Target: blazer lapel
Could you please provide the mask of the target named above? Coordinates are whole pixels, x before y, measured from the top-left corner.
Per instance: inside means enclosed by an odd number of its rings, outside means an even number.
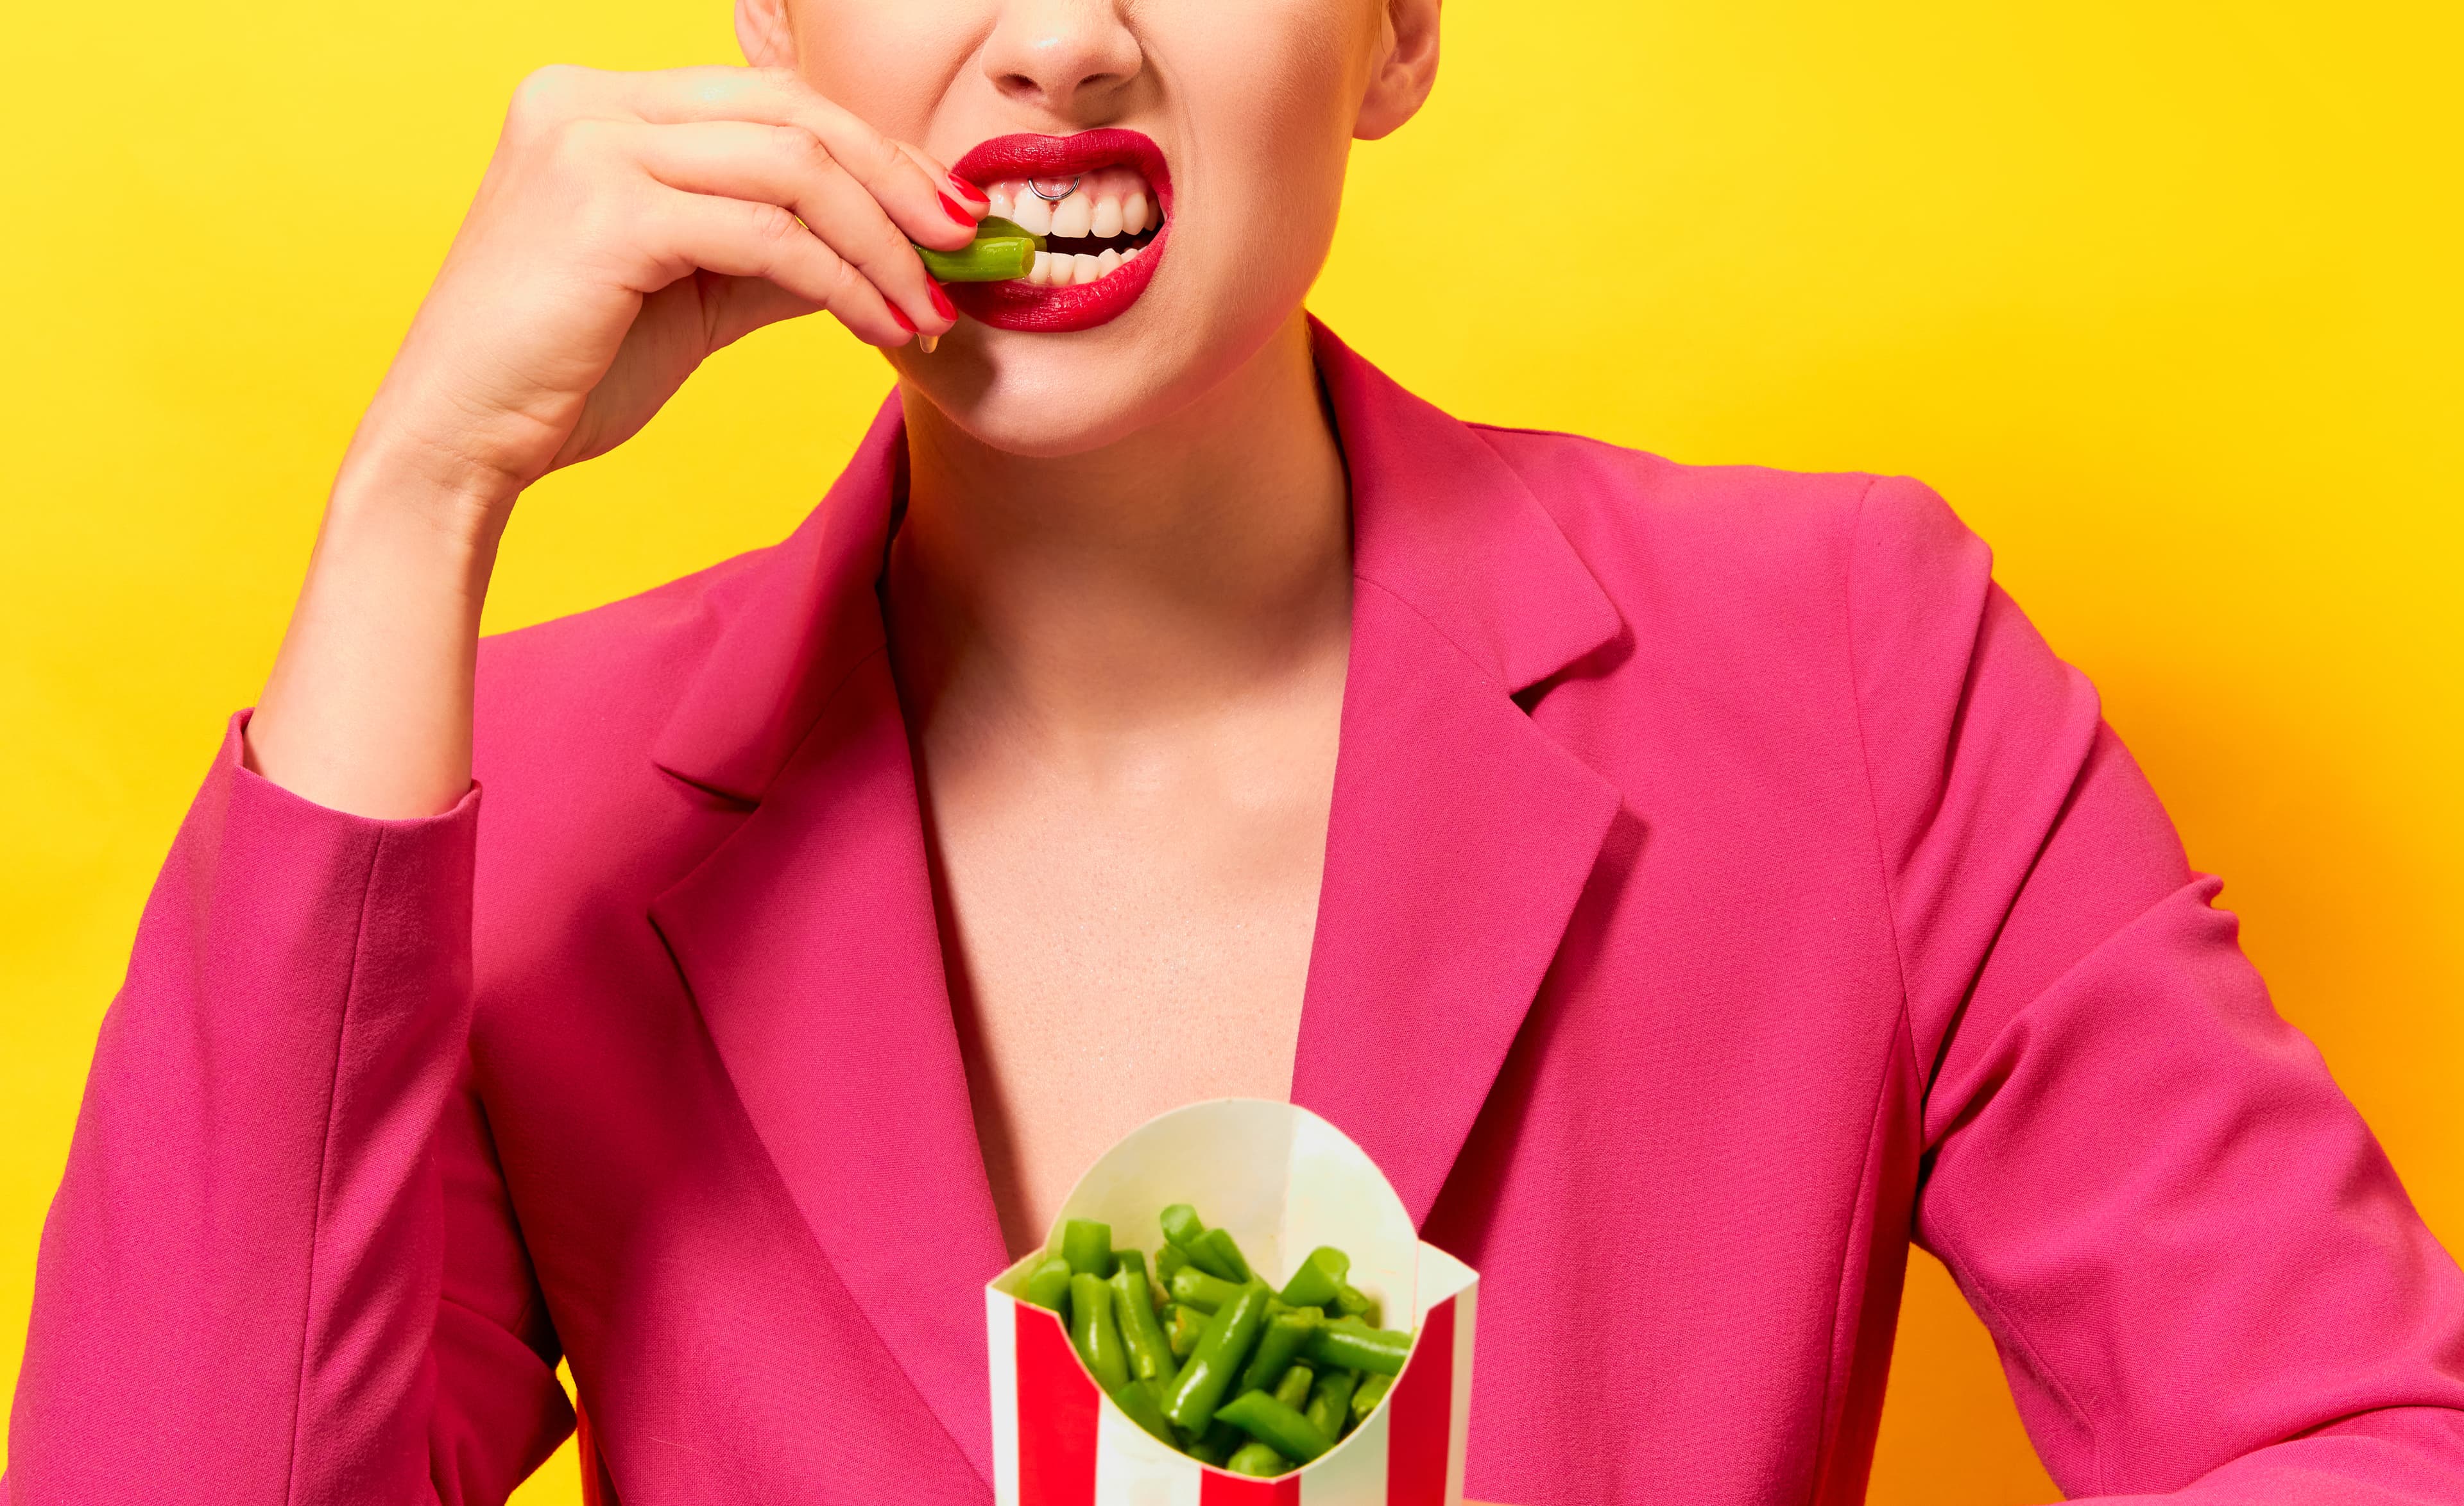
[[[1622,621],[1537,499],[1478,433],[1404,392],[1319,328],[1318,360],[1352,474],[1355,564],[1353,631],[1321,897],[1291,1096],[1350,1132],[1386,1169],[1417,1222],[1427,1216],[1551,963],[1620,801],[1616,790],[1535,726],[1513,697],[1619,637]]]
[[[979,1475],[991,1477],[980,1283],[1007,1263],[979,1153],[940,956],[913,769],[873,590],[905,448],[893,401],[814,519],[742,583],[711,657],[683,699],[655,757],[679,778],[756,805],[733,834],[652,905],[651,917],[674,956],[753,1125],[836,1275]]]

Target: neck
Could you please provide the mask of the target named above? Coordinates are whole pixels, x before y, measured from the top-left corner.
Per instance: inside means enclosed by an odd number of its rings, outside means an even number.
[[[1028,721],[1061,737],[1095,737],[1182,718],[1209,702],[1267,689],[1343,652],[1350,632],[1350,543],[1346,474],[1314,373],[1306,323],[1298,316],[1231,378],[1175,416],[1099,450],[1064,457],[1026,457],[993,450],[966,435],[919,396],[906,398],[910,467],[908,511],[889,559],[889,622],[903,693],[920,726],[956,707]]]

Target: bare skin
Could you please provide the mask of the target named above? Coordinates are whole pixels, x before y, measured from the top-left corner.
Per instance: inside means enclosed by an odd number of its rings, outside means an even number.
[[[886,581],[894,664],[916,749],[958,1015],[995,1199],[1013,1249],[1036,1244],[1070,1181],[1113,1138],[1163,1107],[1216,1094],[1287,1095],[1319,885],[1349,637],[1350,566],[1345,473],[1311,371],[1299,304],[1331,239],[1349,142],[1399,126],[1425,98],[1436,69],[1437,0],[1271,0],[1233,9],[1183,0],[983,0],[952,9],[870,0],[739,0],[737,28],[755,69],[617,75],[553,69],[525,84],[468,221],[341,466],[297,609],[247,739],[253,767],[309,799],[360,815],[408,819],[451,808],[470,788],[472,677],[478,615],[506,516],[530,481],[629,437],[710,352],[764,323],[824,310],[892,356],[910,422],[911,498]],[[991,135],[1145,129],[1175,164],[1177,249],[1141,302],[1111,323],[1064,336],[997,331],[945,314],[903,241],[953,248],[970,237],[936,196],[983,207],[943,166]],[[919,354],[891,309],[942,345]]]
[[[1221,400],[1125,441],[1099,475],[1073,460],[1022,462],[950,431],[928,402],[909,405],[921,434],[909,517],[891,550],[889,583],[892,653],[917,744],[940,875],[952,978],[988,1172],[1013,1253],[1039,1246],[1076,1175],[1119,1136],[1158,1112],[1199,1097],[1287,1096],[1319,888],[1350,631],[1349,546],[1343,469],[1317,405],[1303,331],[1296,325],[1236,376]],[[1182,456],[1240,483],[1152,493],[1143,478]]]

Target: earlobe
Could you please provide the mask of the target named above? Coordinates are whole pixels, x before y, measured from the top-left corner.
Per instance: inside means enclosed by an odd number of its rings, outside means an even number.
[[[798,60],[793,31],[786,13],[786,0],[734,0],[734,23],[739,46],[749,66],[766,68],[794,68]]]
[[[1433,89],[1439,55],[1441,0],[1384,0],[1379,47],[1354,131],[1357,140],[1376,140],[1394,132],[1415,116]]]

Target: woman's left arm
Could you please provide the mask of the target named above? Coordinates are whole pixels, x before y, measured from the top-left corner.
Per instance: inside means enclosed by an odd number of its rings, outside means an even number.
[[[2391,1166],[2309,1041],[2276,1014],[2211,878],[2191,873],[2168,820],[2079,674],[2058,662],[1991,576],[1991,556],[1936,498],[1912,482],[1878,482],[1859,523],[1851,603],[1858,692],[1925,1099],[1926,1166],[1916,1211],[1918,1240],[1943,1259],[1994,1336],[2033,1440],[2066,1494],[2104,1500],[2172,1495],[2206,1505],[2464,1501],[2464,1276],[2411,1207]]]

